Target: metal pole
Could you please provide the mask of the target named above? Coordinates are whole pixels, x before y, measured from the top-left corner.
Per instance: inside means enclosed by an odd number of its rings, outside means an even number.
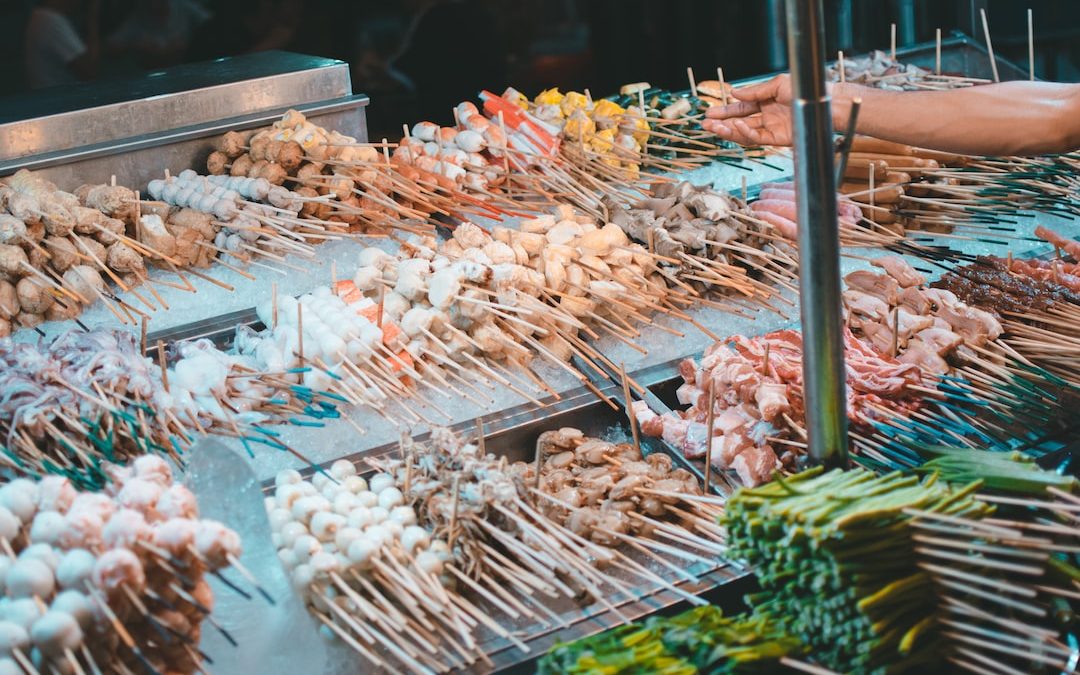
[[[792,80],[795,171],[799,228],[801,317],[803,340],[804,395],[811,459],[830,467],[848,467],[848,454],[844,352],[840,302],[841,293],[836,193],[833,162],[833,132],[829,99],[825,84],[824,28],[821,0],[787,0],[787,32],[789,61]]]
[[[767,33],[768,57],[769,65],[772,70],[778,70],[782,68],[785,60],[782,26],[780,15],[782,11],[781,6],[784,0],[768,0],[765,9]]]
[[[838,0],[837,7],[837,49],[848,50],[853,47],[853,15],[852,0]]]
[[[915,5],[914,0],[900,0],[897,13],[898,17],[898,46],[909,46],[915,43]]]

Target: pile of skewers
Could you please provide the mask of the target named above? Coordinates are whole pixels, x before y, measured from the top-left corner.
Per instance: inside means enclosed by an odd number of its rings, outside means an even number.
[[[463,666],[484,658],[478,631],[502,637],[523,650],[528,648],[503,625],[509,620],[544,622],[553,615],[542,597],[570,599],[580,594],[617,612],[608,596],[631,591],[610,571],[619,570],[640,582],[666,588],[696,603],[702,602],[648,569],[653,563],[677,570],[668,556],[711,559],[721,552],[713,507],[691,498],[700,492],[691,476],[672,470],[669,457],[644,460],[634,446],[587,438],[574,428],[548,432],[539,437],[535,462],[510,464],[443,429],[436,429],[427,444],[402,443],[400,458],[373,461],[378,472],[364,480],[349,462],[340,461],[308,482],[291,470],[281,473],[267,506],[279,556],[327,634],[337,637],[377,665],[425,673]],[[589,508],[577,517],[567,499],[584,506],[586,497],[598,513],[588,526]],[[683,569],[679,577],[694,579]]]
[[[252,443],[292,451],[260,423],[279,423],[336,416],[340,400],[317,390],[295,387],[285,378],[297,379],[296,373],[256,371],[246,357],[223,353],[205,340],[174,345],[172,366],[164,343],[158,343],[158,364],[146,356],[134,336],[128,332],[103,330],[90,331],[72,330],[45,344],[17,343],[8,338],[0,340],[0,380],[4,389],[0,404],[0,443],[5,448],[0,460],[14,472],[38,475],[48,472],[60,473],[88,487],[98,488],[109,479],[101,470],[101,461],[122,462],[143,454],[164,455],[182,465],[184,451],[206,432],[238,437],[249,450]]]
[[[799,654],[802,649],[798,641],[781,631],[769,616],[727,617],[715,605],[690,609],[674,617],[651,617],[643,622],[623,625],[594,636],[567,643],[559,643],[540,660],[538,672],[544,675],[591,673],[601,671],[615,675],[637,672],[662,673],[760,673],[783,672],[782,659]]]
[[[153,286],[172,283],[150,279],[147,267],[150,262],[178,273],[184,285],[177,288],[194,290],[177,268],[207,265],[212,256],[198,247],[211,237],[207,231],[179,216],[175,220],[155,213],[142,214],[136,193],[119,185],[83,185],[73,193],[64,192],[34,173],[24,170],[6,178],[0,189],[0,338],[11,333],[13,327],[33,327],[45,321],[75,319],[85,306],[101,300],[122,324],[138,325],[146,313],[116,297],[107,285],[107,279],[122,291],[129,292],[150,311],[169,308]],[[148,282],[149,299],[133,289]]]
[[[902,235],[905,228],[936,229],[934,219],[924,220],[910,210],[919,211],[921,199],[933,196],[936,187],[940,182],[943,190],[949,190],[948,185],[957,181],[934,177],[932,171],[942,166],[961,167],[968,161],[965,156],[928,150],[857,134],[851,143],[840,192],[860,204],[866,217],[877,224],[886,226],[898,224],[904,227],[887,228]]]
[[[826,68],[826,77],[833,82],[848,82],[892,91],[936,90],[962,88],[990,82],[986,79],[947,75],[925,69],[909,63],[907,64],[897,61],[894,48],[890,54],[878,49],[863,57],[857,58],[844,58],[842,52],[838,61]]]
[[[1080,386],[1080,369],[1077,365],[1078,347],[1076,327],[1080,318],[1080,270],[1074,261],[1080,259],[1080,245],[1042,226],[1036,229],[1036,235],[1052,244],[1059,253],[1048,260],[1024,260],[980,255],[970,264],[956,267],[931,284],[939,293],[958,298],[1000,318],[1004,335],[1002,340],[1022,362],[1035,365],[1074,388]]]
[[[686,411],[657,414],[643,400],[633,403],[634,414],[644,434],[660,437],[690,458],[709,457],[718,470],[733,469],[744,485],[753,486],[769,481],[779,467],[794,468],[805,443],[806,433],[802,423],[804,408],[802,397],[802,341],[799,332],[784,329],[755,338],[734,335],[707,348],[700,364],[688,358],[678,366],[683,382],[677,393],[679,403],[691,406]],[[877,353],[874,349],[845,330],[849,420],[854,424],[871,425],[881,414],[880,410],[902,410],[917,406],[922,377],[918,368]],[[781,464],[773,445],[786,447]]]
[[[109,467],[113,480],[106,493],[79,492],[65,477],[51,476],[36,482],[21,478],[0,487],[0,539],[5,553],[0,559],[0,581],[8,597],[0,610],[0,634],[4,643],[0,666],[6,672],[111,672],[200,673],[208,659],[198,648],[204,620],[223,631],[210,616],[215,600],[206,577],[224,578],[222,570],[232,566],[247,578],[250,574],[239,564],[240,540],[236,533],[216,521],[200,520],[194,495],[173,479],[168,464],[157,458],[144,455],[127,468]]]
[[[936,512],[942,515],[977,516],[990,510],[962,490],[955,492],[942,483],[894,474],[880,477],[859,469],[824,473],[812,470],[753,490],[742,490],[728,501],[723,522],[727,527],[732,555],[755,566],[764,591],[756,600],[792,635],[804,642],[817,661],[840,672],[874,672],[887,666],[934,669],[946,658],[933,625],[937,604],[930,575],[918,567],[908,511]],[[754,527],[753,522],[764,522],[768,527]]]
[[[932,378],[953,372],[948,359],[960,365],[980,361],[980,352],[1004,332],[1000,323],[992,314],[964,302],[948,291],[926,287],[926,279],[898,255],[872,259],[871,264],[885,271],[880,273],[868,270],[853,271],[844,277],[846,288],[842,298],[846,314],[846,322],[856,333],[864,337],[878,352],[896,358],[901,362],[918,366],[926,376]]]

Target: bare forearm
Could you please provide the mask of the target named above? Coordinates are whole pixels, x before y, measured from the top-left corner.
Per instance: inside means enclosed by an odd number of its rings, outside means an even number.
[[[1080,147],[1080,86],[1054,83],[1011,82],[946,91],[891,92],[847,84],[833,84],[834,124],[839,131],[846,127],[852,98],[862,98],[857,126],[860,133],[896,142],[963,154],[1022,155],[1071,151]]]

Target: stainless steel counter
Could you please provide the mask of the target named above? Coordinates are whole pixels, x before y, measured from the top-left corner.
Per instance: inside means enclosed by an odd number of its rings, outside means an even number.
[[[318,123],[366,141],[366,96],[353,93],[348,65],[340,61],[285,52],[272,51],[164,69],[135,79],[82,84],[0,100],[0,177],[24,168],[39,170],[64,190],[86,182],[106,182],[114,175],[119,183],[139,190],[166,168],[177,171],[203,164],[214,138],[231,129],[245,129],[269,124],[291,107],[302,111]]]

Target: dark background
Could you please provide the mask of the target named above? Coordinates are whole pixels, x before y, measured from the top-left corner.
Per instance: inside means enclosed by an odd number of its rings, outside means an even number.
[[[718,64],[732,80],[784,68],[782,2],[751,0],[323,0],[300,2],[296,0],[68,0],[59,3],[81,33],[88,29],[87,13],[97,12],[104,48],[91,76],[98,79],[123,77],[174,64],[275,48],[341,59],[351,65],[354,90],[372,95],[369,121],[374,135],[397,128],[402,120],[445,119],[452,103],[475,96],[480,87],[500,91],[508,84],[530,95],[547,86],[578,90],[589,87],[593,95],[607,95],[624,83],[645,80],[659,87],[686,88],[686,66],[693,66],[699,80],[715,78]],[[935,28],[971,31],[969,0],[824,0],[830,54],[841,48],[854,55],[889,46],[889,25],[907,11],[911,32],[899,35],[898,43],[933,41]],[[1026,8],[1035,9],[1037,75],[1047,79],[1080,81],[1080,59],[1076,38],[1080,32],[1080,3],[1076,0],[982,0],[988,8],[995,48],[1000,54],[1026,65]],[[208,18],[187,33],[183,43],[165,53],[148,53],[133,42],[109,42],[108,38],[134,11],[162,18],[191,4],[205,11]],[[0,0],[0,96],[27,90],[24,28],[33,0]],[[844,7],[850,7],[851,22],[839,22]]]

